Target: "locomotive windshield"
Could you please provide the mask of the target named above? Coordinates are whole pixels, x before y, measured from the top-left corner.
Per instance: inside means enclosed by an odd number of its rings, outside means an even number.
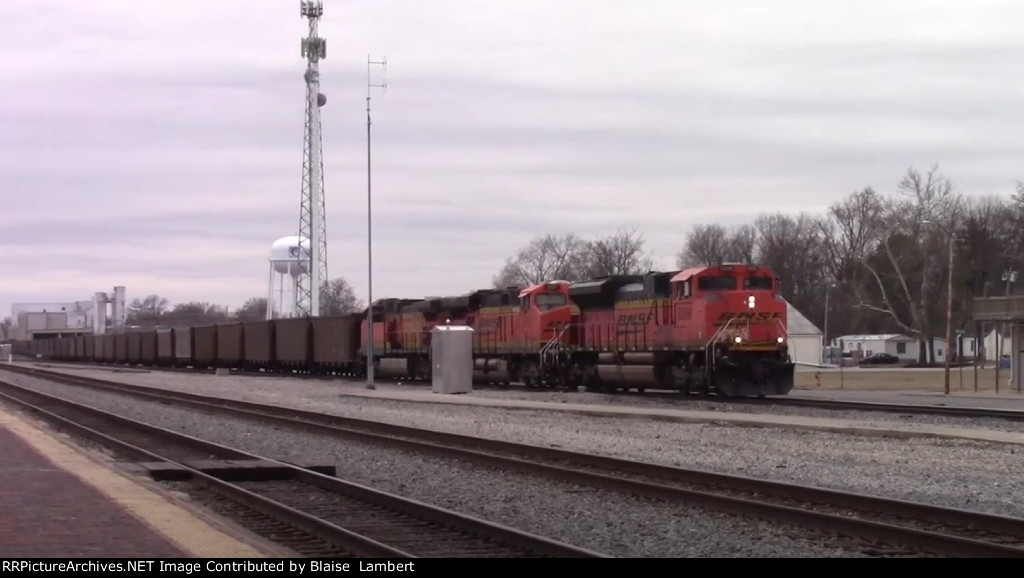
[[[567,301],[567,297],[563,294],[539,294],[535,296],[536,305],[540,309],[549,309],[566,305]]]
[[[744,289],[761,290],[770,290],[772,287],[772,278],[761,276],[753,276],[744,278]]]
[[[707,276],[698,278],[698,289],[704,291],[718,291],[735,290],[737,286],[736,278],[732,276]]]

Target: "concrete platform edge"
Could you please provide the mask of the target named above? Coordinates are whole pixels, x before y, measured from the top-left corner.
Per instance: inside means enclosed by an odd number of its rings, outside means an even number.
[[[77,446],[42,425],[12,412],[11,408],[0,406],[0,425],[16,435],[46,459],[98,491],[117,505],[191,556],[198,558],[239,558],[294,557],[293,552],[263,539],[205,509],[178,498],[158,484],[119,470],[85,449]]]

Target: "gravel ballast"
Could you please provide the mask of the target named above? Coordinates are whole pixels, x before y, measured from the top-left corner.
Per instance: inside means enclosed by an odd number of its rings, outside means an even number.
[[[459,460],[433,457],[368,444],[291,431],[285,428],[196,412],[121,395],[54,383],[27,376],[5,375],[7,381],[84,403],[142,421],[267,456],[302,463],[335,464],[341,478],[388,491],[620,557],[855,557],[864,555],[844,539],[832,539],[817,532],[690,507],[675,505],[474,465]]]
[[[999,419],[844,410],[778,405],[756,405],[695,399],[675,399],[673,395],[649,394],[645,396],[585,392],[573,393],[537,390],[513,387],[509,389],[493,388],[476,389],[466,396],[483,399],[520,400],[556,404],[590,404],[598,406],[654,408],[673,410],[840,419],[870,426],[883,427],[894,426],[911,431],[919,427],[934,426],[1024,433],[1024,422]],[[305,379],[293,377],[224,376],[174,371],[147,370],[139,368],[92,369],[81,366],[49,366],[42,364],[43,369],[145,386],[271,403],[283,403],[296,407],[310,402],[315,405],[302,407],[357,405],[365,400],[348,398],[339,402],[339,392],[364,392],[363,383],[347,379]],[[419,382],[414,384],[386,381],[375,385],[379,392],[425,392],[430,390],[429,383]],[[373,407],[386,404],[386,400],[370,400]],[[412,404],[402,401],[393,405],[407,406]],[[439,403],[431,407],[454,405]],[[462,408],[467,412],[476,408]]]

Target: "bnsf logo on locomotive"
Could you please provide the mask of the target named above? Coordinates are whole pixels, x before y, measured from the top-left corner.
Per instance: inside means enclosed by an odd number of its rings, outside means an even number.
[[[720,315],[718,322],[725,322],[734,319],[740,321],[762,321],[780,318],[782,313],[776,312],[744,312],[740,313],[734,312],[725,312]]]
[[[621,315],[617,319],[617,323],[621,325],[629,325],[633,324],[640,325],[645,325],[651,323],[654,318],[654,313],[650,312],[645,313],[634,313]]]

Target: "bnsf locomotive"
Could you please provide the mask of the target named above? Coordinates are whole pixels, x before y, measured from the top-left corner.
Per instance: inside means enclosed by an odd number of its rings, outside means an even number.
[[[477,380],[532,385],[583,385],[592,390],[639,389],[668,389],[691,393],[718,393],[726,396],[785,395],[793,388],[794,365],[788,354],[786,304],[778,294],[777,277],[767,268],[733,264],[676,271],[608,277],[580,282],[552,281],[523,289],[484,290],[457,297],[428,299],[399,305],[395,311],[375,316],[373,332],[380,374],[395,377],[427,378],[430,373],[429,345],[430,329],[443,323],[464,324],[474,328],[474,373]],[[368,335],[364,323],[360,334]]]
[[[474,377],[480,382],[523,383],[529,386],[583,386],[596,391],[667,389],[690,393],[736,396],[786,395],[793,387],[794,365],[788,354],[786,304],[778,294],[777,277],[766,268],[734,263],[679,271],[605,277],[581,282],[552,281],[524,288],[488,289],[459,296],[421,299],[386,299],[374,303],[373,326],[375,376],[407,379],[430,378],[430,330],[441,324],[467,325],[473,328]],[[275,372],[366,376],[367,325],[365,312],[343,316],[283,319],[44,340],[16,344],[16,352],[56,359],[132,365],[170,365],[200,369],[218,367]]]

